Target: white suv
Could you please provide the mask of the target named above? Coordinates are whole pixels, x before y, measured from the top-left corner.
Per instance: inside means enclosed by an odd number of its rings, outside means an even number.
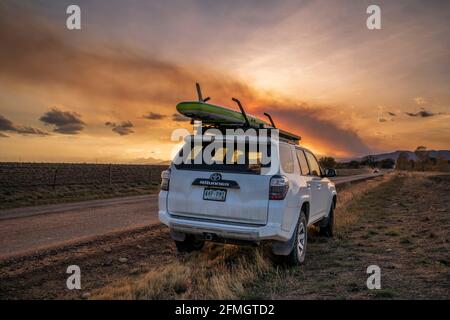
[[[169,169],[162,173],[161,191],[159,195],[159,220],[168,227],[179,251],[186,252],[201,249],[205,241],[211,241],[240,244],[252,244],[267,240],[271,241],[272,250],[275,255],[281,256],[290,264],[302,264],[305,259],[307,240],[307,226],[315,224],[320,228],[320,233],[326,236],[333,236],[333,210],[336,204],[336,187],[327,177],[335,175],[334,169],[323,172],[312,152],[295,144],[279,141],[271,153],[271,165],[277,164],[270,174],[263,174],[264,165],[228,164],[183,163],[179,164],[172,163]],[[248,159],[254,156],[248,149],[242,156]],[[194,147],[190,156],[194,159]],[[181,151],[177,157],[182,157]]]

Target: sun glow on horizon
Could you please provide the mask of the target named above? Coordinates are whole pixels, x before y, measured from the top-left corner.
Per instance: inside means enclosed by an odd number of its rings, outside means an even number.
[[[196,0],[165,3],[138,0],[131,5],[101,1],[81,3],[81,10],[88,13],[81,32],[68,31],[62,23],[66,17],[64,1],[55,5],[49,0],[25,3],[6,0],[0,6],[0,70],[0,161],[127,162],[170,160],[174,143],[169,138],[175,128],[191,129],[189,122],[177,115],[175,107],[178,102],[196,99],[195,82],[199,82],[212,103],[238,110],[230,97],[239,98],[248,112],[265,120],[263,112],[270,112],[278,127],[302,136],[301,144],[320,155],[348,158],[403,149],[411,150],[421,144],[433,149],[450,149],[450,108],[449,73],[443,72],[448,63],[448,36],[450,4],[423,4],[416,0],[383,3],[384,23],[382,30],[368,30],[364,22],[366,6],[365,2],[343,1],[283,2],[237,1],[232,8],[214,3],[206,7]],[[110,21],[133,22],[115,24]]]

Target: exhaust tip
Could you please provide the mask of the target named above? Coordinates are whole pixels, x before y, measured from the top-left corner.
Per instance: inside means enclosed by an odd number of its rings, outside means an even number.
[[[208,241],[209,241],[213,240],[214,236],[214,234],[210,233],[205,233],[204,235],[204,239]]]

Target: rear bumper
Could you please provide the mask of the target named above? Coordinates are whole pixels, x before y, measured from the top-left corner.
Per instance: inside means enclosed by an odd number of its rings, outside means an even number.
[[[229,223],[220,221],[186,218],[178,216],[174,216],[165,210],[159,210],[159,217],[160,221],[174,231],[189,234],[200,234],[210,233],[222,238],[241,240],[252,241],[270,240],[285,241],[290,240],[290,232],[282,230],[280,223],[272,223],[270,222],[263,226],[248,225],[244,224]]]

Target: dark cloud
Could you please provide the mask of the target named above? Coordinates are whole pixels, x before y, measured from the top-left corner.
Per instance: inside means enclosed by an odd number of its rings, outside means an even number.
[[[306,141],[308,144],[315,143],[319,143],[321,147],[326,146],[329,150],[344,151],[353,154],[362,154],[371,153],[370,149],[360,137],[354,131],[340,127],[330,120],[322,119],[319,111],[313,110],[306,106],[289,107],[273,105],[270,107],[261,107],[260,110],[268,111],[272,116],[276,125],[284,128],[288,127],[290,132],[291,131],[302,136],[302,141]],[[282,126],[277,124],[281,122]]]
[[[378,122],[382,123],[383,122],[387,122],[387,119],[383,118],[378,118]]]
[[[144,115],[143,114],[143,118],[150,120],[160,120],[166,118],[167,116],[163,114],[152,112],[150,112]]]
[[[14,125],[13,124],[10,120],[5,118],[4,116],[0,115],[0,131],[14,131],[16,130]]]
[[[5,134],[1,132],[1,131],[6,132],[16,133],[24,135],[39,135],[41,136],[48,135],[48,133],[36,128],[31,127],[27,126],[18,126],[14,124],[13,123],[13,122],[1,115],[0,116],[0,133],[1,133],[2,137],[9,137]]]
[[[40,117],[40,121],[41,121],[47,125],[55,126],[54,127],[53,131],[58,133],[65,134],[79,134],[84,128],[85,124],[80,118],[81,116],[75,112],[63,111],[56,108],[53,108]]]
[[[415,113],[405,112],[405,114],[411,117],[421,117],[423,118],[437,116],[435,115],[439,115],[442,113],[434,113],[430,111],[422,110],[420,111]]]
[[[19,133],[25,135],[49,135],[49,133],[48,133],[36,128],[27,126],[23,126],[25,127],[17,127],[17,133]]]
[[[264,112],[272,112],[285,129],[301,134],[306,143],[314,142],[333,150],[355,154],[367,153],[368,148],[355,131],[350,128],[342,127],[340,119],[329,120],[333,105],[328,108],[318,108],[299,101],[284,101],[268,98],[262,98],[260,93],[250,86],[223,73],[205,68],[186,69],[175,64],[134,52],[129,47],[125,50],[99,48],[95,51],[75,47],[65,40],[65,34],[37,20],[32,13],[23,10],[13,13],[3,12],[0,5],[0,42],[2,46],[0,53],[0,82],[10,83],[14,81],[31,85],[49,86],[77,94],[94,102],[115,106],[126,104],[149,107],[156,105],[166,108],[173,108],[178,101],[196,99],[194,84],[198,79],[202,79],[204,95],[212,98],[211,102],[235,108],[230,99],[233,95],[249,106],[249,111],[260,115]],[[115,124],[113,131],[122,135],[132,133],[131,126]],[[187,122],[191,120],[179,114],[174,114],[169,118],[176,122]],[[82,123],[74,123],[75,128],[65,127],[67,129],[82,129]]]
[[[127,135],[134,133],[134,132],[131,128],[135,127],[134,126],[130,121],[122,121],[121,123],[117,124],[114,122],[109,122],[109,121],[105,123],[105,125],[112,128],[112,131],[122,136]]]
[[[394,117],[395,116],[397,115],[393,112],[389,112],[388,110],[387,114]]]
[[[180,114],[176,113],[175,113],[173,114],[172,115],[172,121],[179,122],[186,122],[191,121],[191,119]]]
[[[102,99],[108,102],[134,102],[142,104],[154,102],[175,104],[180,95],[180,91],[171,90],[174,86],[181,87],[185,84],[192,86],[196,78],[193,74],[179,66],[133,52],[130,48],[123,50],[115,48],[92,51],[77,48],[65,39],[67,30],[52,28],[42,20],[38,20],[33,13],[24,8],[18,8],[12,5],[7,10],[0,4],[0,42],[2,46],[0,53],[0,81],[4,79],[10,81],[14,79],[24,83],[44,85],[59,86],[94,99]]]

